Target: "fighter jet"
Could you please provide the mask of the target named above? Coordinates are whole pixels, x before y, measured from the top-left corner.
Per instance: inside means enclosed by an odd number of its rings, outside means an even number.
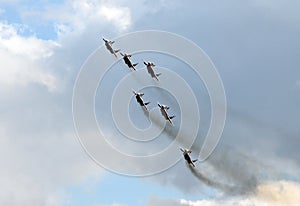
[[[132,55],[120,53],[123,57],[123,59],[125,63],[128,67],[134,69],[132,70],[136,70],[135,67],[135,66],[139,64],[137,63],[132,64],[132,61],[131,63],[130,58]]]
[[[191,166],[195,167],[194,162],[198,161],[196,160],[198,159],[192,160],[191,159],[189,155],[192,151],[180,148],[180,149],[183,153],[183,155],[188,164],[193,165]]]
[[[161,113],[164,117],[165,119],[169,121],[171,125],[174,125],[172,121],[172,119],[176,116],[172,115],[174,116],[169,116],[167,112],[167,110],[171,107],[169,107],[165,105],[160,105],[158,102],[158,105],[160,109]]]
[[[141,106],[147,111],[149,111],[147,107],[145,106],[147,105],[151,102],[147,102],[145,103],[141,97],[145,94],[144,93],[140,93],[136,92],[133,90],[133,92],[135,96],[137,101],[140,105]]]
[[[105,43],[105,45],[107,49],[112,54],[117,58],[117,57],[116,53],[120,51],[120,49],[116,50],[115,51],[112,47],[112,43],[113,45],[114,41],[111,41],[104,38],[102,38]]]
[[[144,63],[147,67],[148,73],[152,76],[150,77],[157,79],[155,80],[159,81],[158,78],[159,75],[160,77],[161,73],[159,73],[155,74],[153,68],[154,67],[155,67],[154,63],[150,62],[145,62],[144,60]]]

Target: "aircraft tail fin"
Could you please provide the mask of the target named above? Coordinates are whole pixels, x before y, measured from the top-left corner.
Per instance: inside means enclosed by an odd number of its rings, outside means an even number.
[[[170,115],[170,119],[172,119],[176,117],[175,115],[171,116]]]

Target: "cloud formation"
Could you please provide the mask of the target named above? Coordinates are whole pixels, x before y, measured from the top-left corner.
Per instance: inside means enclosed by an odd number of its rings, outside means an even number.
[[[300,203],[300,185],[296,183],[287,181],[275,181],[261,184],[257,186],[255,194],[247,196],[224,197],[220,197],[215,199],[208,199],[196,201],[191,201],[183,199],[169,199],[161,198],[157,196],[153,196],[148,200],[147,206],[173,205],[174,206],[216,206],[220,205],[229,206],[235,205],[236,206],[245,206],[249,205],[262,206],[281,206],[285,205],[296,206]]]
[[[2,88],[8,87],[23,86],[27,85],[31,83],[36,83],[41,85],[46,86],[49,91],[55,91],[57,82],[55,75],[51,73],[51,69],[47,65],[47,60],[52,56],[54,48],[59,46],[59,44],[53,41],[47,41],[39,39],[33,36],[27,37],[20,36],[17,30],[22,29],[16,25],[6,24],[0,22],[0,60],[2,64],[2,68],[0,74],[0,83],[2,86]]]

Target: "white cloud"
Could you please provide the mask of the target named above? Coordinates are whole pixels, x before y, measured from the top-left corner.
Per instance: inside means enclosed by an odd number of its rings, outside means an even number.
[[[147,205],[150,206],[170,205],[187,206],[217,206],[221,205],[226,206],[247,206],[251,205],[256,206],[282,206],[286,205],[293,206],[297,206],[300,201],[300,186],[298,183],[285,181],[276,181],[262,184],[257,187],[257,191],[254,195],[246,196],[238,196],[226,198],[220,198],[203,200],[193,201],[182,199],[165,199],[154,196],[150,198]]]
[[[163,206],[161,205],[166,206],[181,206],[182,204],[181,205],[181,200],[179,199],[163,198],[158,197],[157,195],[153,195],[149,200],[148,199],[147,206]]]
[[[299,183],[284,181],[281,181],[277,182],[271,182],[264,184],[259,185],[257,188],[257,199],[260,201],[268,203],[271,205],[279,205],[277,206],[284,205],[295,205],[295,206],[300,203],[300,187]]]
[[[112,4],[108,4],[104,2],[95,1],[91,0],[86,0],[82,1],[72,1],[72,8],[73,12],[69,14],[69,15],[73,16],[69,19],[74,19],[67,23],[70,23],[74,25],[77,25],[80,19],[85,19],[85,24],[87,25],[91,22],[95,22],[93,23],[100,22],[106,22],[102,20],[104,19],[110,23],[112,23],[118,30],[122,31],[128,28],[131,24],[131,13],[129,8],[127,7],[122,7]]]
[[[33,21],[35,25],[39,21],[41,25],[49,21],[61,36],[65,32],[81,32],[93,26],[103,29],[104,27],[108,31],[114,30],[116,33],[128,31],[134,23],[134,20],[138,20],[150,14],[158,13],[163,8],[170,8],[175,5],[173,1],[159,0],[151,2],[147,2],[136,0],[131,1],[130,4],[125,0],[118,0],[114,1],[106,0],[67,0],[61,3],[54,3],[48,2],[37,8],[40,10],[33,9],[31,5],[27,7],[24,5],[19,9],[22,20],[27,24],[31,25]]]
[[[61,35],[65,32],[73,32],[80,33],[89,28],[93,26],[96,27],[111,27],[117,31],[122,32],[126,30],[130,27],[132,23],[131,16],[131,9],[125,6],[121,6],[117,3],[103,1],[89,0],[77,0],[73,1],[69,0],[61,4],[49,4],[45,6],[42,10],[38,11],[33,11],[29,9],[22,11],[21,15],[27,22],[36,21],[36,16],[40,17],[41,21],[47,21],[54,22],[54,28],[58,29],[57,33]]]
[[[126,206],[126,205],[118,203],[113,203],[111,204],[107,204],[93,205],[96,206]]]
[[[32,36],[28,37],[24,37],[19,35],[16,26],[4,23],[0,23],[0,60],[1,64],[0,79],[0,84],[4,87],[24,86],[30,83],[37,83],[45,86],[51,91],[55,90],[56,88],[57,81],[55,77],[49,70],[46,63],[48,58],[52,56],[53,52],[53,48],[57,47],[59,45],[52,41],[48,41],[42,40]]]
[[[85,47],[87,41],[81,36],[69,36],[58,43],[54,41],[41,39],[33,35],[27,36],[22,36],[22,25],[14,25],[1,22],[0,27],[0,60],[1,64],[0,77],[0,97],[2,104],[0,111],[0,149],[2,153],[0,160],[1,167],[0,174],[0,205],[19,206],[17,205],[32,206],[44,205],[49,206],[56,206],[64,204],[68,199],[65,189],[71,185],[81,184],[88,177],[99,177],[102,171],[83,151],[73,129],[71,109],[72,84],[70,76],[77,72],[85,57],[91,51]],[[71,86],[61,89],[64,84]],[[82,44],[78,44],[78,39],[82,40]],[[47,88],[50,92],[46,91],[43,87]]]
[[[127,29],[131,24],[131,22],[130,9],[126,7],[116,7],[102,6],[100,9],[99,14],[105,17],[108,21],[112,23],[121,31]]]
[[[79,183],[85,180],[86,176],[97,175],[97,171],[95,164],[88,159],[83,152],[73,134],[65,134],[55,135],[55,132],[42,131],[39,135],[35,133],[24,134],[23,132],[19,132],[5,131],[5,128],[1,127],[0,135],[1,135],[0,141],[1,143],[0,148],[4,155],[1,155],[0,160],[1,165],[0,178],[1,185],[0,188],[1,192],[0,197],[0,205],[19,206],[17,205],[32,206],[42,205],[51,206],[59,206],[65,199],[64,188],[66,185]],[[1,124],[5,124],[2,119]]]

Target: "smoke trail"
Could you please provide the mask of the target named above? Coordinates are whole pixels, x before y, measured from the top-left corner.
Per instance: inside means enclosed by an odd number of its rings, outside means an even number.
[[[207,177],[203,174],[196,168],[190,165],[187,165],[190,170],[195,177],[208,186],[218,189],[219,189],[227,193],[235,193],[237,189],[233,186],[231,186],[224,184],[220,182],[215,181]]]
[[[189,169],[196,178],[208,186],[215,188],[232,195],[240,195],[254,193],[261,180],[260,175],[268,173],[266,166],[252,157],[249,157],[242,152],[238,152],[235,148],[230,148],[223,145],[218,147],[209,159],[201,164],[205,165],[205,170],[211,169],[209,176],[193,167],[188,166]],[[159,97],[160,100],[168,103],[171,108],[176,108],[172,98],[169,94],[160,88],[153,87],[156,98]],[[178,134],[179,127],[178,125],[172,126],[166,124],[163,131],[166,136],[172,140],[174,140]],[[178,138],[183,141],[177,143],[184,148],[187,143],[183,140],[190,137],[188,128],[184,128],[182,134],[185,138]],[[151,122],[157,126],[162,127],[164,126],[158,116],[150,116]],[[202,148],[197,144],[193,144],[192,149],[197,153]],[[198,133],[196,140],[202,139],[201,135]],[[148,117],[149,117],[149,113],[143,112]],[[189,121],[193,121],[191,118]]]
[[[240,193],[238,192],[242,190],[236,186],[230,186],[225,184],[218,181],[216,181],[207,176],[206,176],[203,174],[197,169],[192,166],[187,164],[187,166],[193,175],[199,180],[208,186],[213,188],[218,189],[224,192],[229,194]],[[177,131],[173,128],[170,126],[166,126],[164,129],[164,133],[168,135],[167,136],[173,140],[176,136],[177,135]],[[155,117],[151,118],[151,121],[158,126],[163,126]],[[147,114],[145,113],[144,113],[145,115]],[[180,143],[183,144],[185,143]]]
[[[218,189],[228,194],[233,195],[242,195],[252,193],[254,193],[260,181],[259,177],[261,173],[270,173],[269,168],[253,158],[248,156],[243,153],[237,151],[236,149],[227,147],[223,145],[216,150],[208,160],[200,164],[204,164],[207,171],[210,167],[214,177],[211,175],[208,176],[201,172],[195,168],[188,165],[189,169],[195,177],[208,186]],[[173,140],[176,139],[177,131],[174,127],[167,125],[164,129],[164,133]],[[156,118],[151,118],[151,121],[158,126],[163,126],[160,121]],[[200,150],[199,144],[194,144],[192,148],[196,152]],[[185,145],[185,142],[178,142],[178,144]],[[188,137],[188,132],[183,134]],[[214,180],[218,177],[218,181]],[[198,135],[197,139],[201,137]]]

